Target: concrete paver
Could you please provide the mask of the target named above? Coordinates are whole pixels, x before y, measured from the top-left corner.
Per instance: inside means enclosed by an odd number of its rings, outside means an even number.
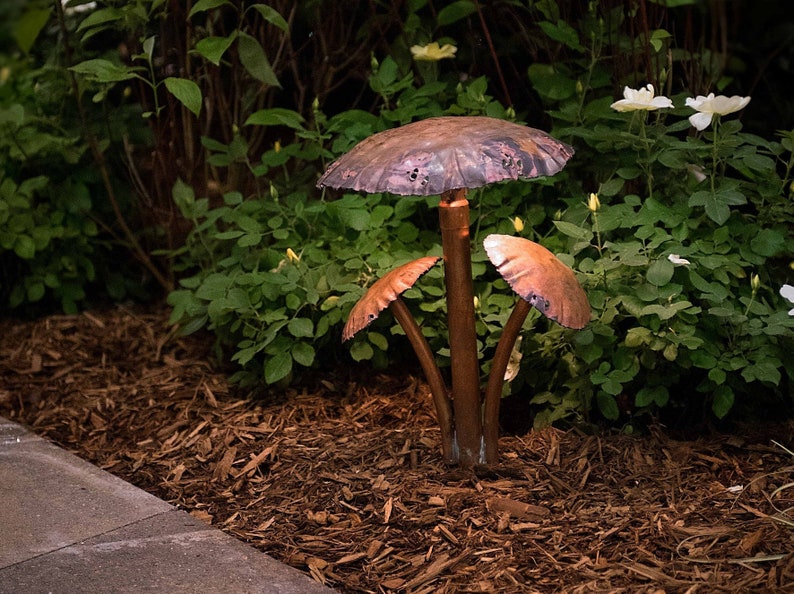
[[[27,431],[21,426],[0,417],[0,594],[136,592],[172,594],[200,592],[204,594],[225,593],[328,594],[333,592],[295,569],[287,566],[157,498],[90,464]]]

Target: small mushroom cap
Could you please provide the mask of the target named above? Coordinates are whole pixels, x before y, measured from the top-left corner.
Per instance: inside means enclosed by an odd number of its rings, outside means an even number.
[[[484,245],[487,255],[502,276],[517,294],[532,305],[547,317],[566,327],[577,329],[583,328],[590,321],[590,306],[586,295],[572,270],[564,264],[546,248],[527,239],[505,235],[492,234],[485,238]]]
[[[369,193],[386,192],[401,195],[433,195],[460,188],[474,188],[502,180],[551,176],[561,170],[574,152],[573,148],[539,130],[495,118],[479,116],[446,116],[427,119],[377,133],[365,139],[329,166],[316,185],[365,191]]]
[[[381,311],[387,307],[403,293],[414,285],[418,278],[432,268],[440,258],[432,256],[423,257],[400,266],[392,270],[374,283],[365,294],[353,307],[343,330],[343,341],[347,341],[358,332],[366,327],[378,317]]]

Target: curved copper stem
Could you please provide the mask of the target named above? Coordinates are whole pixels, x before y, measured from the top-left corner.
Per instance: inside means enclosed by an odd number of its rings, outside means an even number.
[[[499,412],[502,389],[506,369],[515,343],[531,307],[529,303],[523,299],[519,299],[504,328],[494,355],[485,392],[484,417],[484,430],[485,460],[487,464],[496,464],[498,460]]]
[[[433,397],[438,421],[441,429],[442,447],[442,453],[446,463],[451,464],[455,463],[454,446],[454,436],[452,424],[452,411],[449,393],[443,378],[430,348],[418,325],[403,300],[398,296],[389,306],[396,319],[403,329],[417,356],[424,372]]]

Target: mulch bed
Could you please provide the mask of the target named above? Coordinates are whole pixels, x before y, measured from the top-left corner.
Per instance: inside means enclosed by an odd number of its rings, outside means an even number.
[[[502,465],[468,474],[445,466],[439,457],[439,438],[426,385],[417,377],[374,376],[364,380],[330,378],[270,400],[239,395],[212,362],[208,337],[179,337],[168,325],[165,309],[118,308],[69,316],[54,316],[31,322],[0,319],[0,415],[26,424],[69,450],[343,592],[794,592],[794,457],[782,447],[794,448],[794,426],[790,423],[728,435],[713,435],[690,441],[675,439],[658,427],[642,437],[552,429],[501,438]]]

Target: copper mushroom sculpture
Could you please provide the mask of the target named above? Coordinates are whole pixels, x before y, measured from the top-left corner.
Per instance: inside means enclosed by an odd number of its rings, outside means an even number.
[[[402,195],[441,195],[439,210],[446,290],[451,367],[451,393],[444,388],[444,399],[452,402],[454,430],[444,427],[445,419],[439,418],[443,434],[452,436],[452,451],[443,451],[448,461],[469,469],[476,464],[496,461],[495,444],[486,444],[483,438],[482,405],[476,339],[467,190],[498,181],[554,175],[563,168],[573,153],[572,148],[539,130],[493,118],[460,116],[431,118],[375,134],[362,141],[330,166],[318,182],[318,187],[345,188],[373,193],[386,192]]]

